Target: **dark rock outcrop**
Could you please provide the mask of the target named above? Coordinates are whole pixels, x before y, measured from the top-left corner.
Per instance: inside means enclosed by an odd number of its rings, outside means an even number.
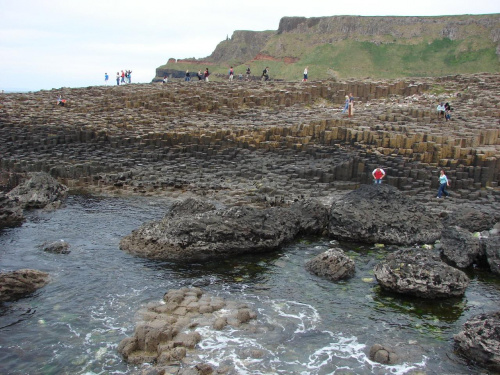
[[[307,270],[319,276],[327,278],[334,281],[349,278],[353,276],[355,272],[355,262],[350,258],[340,249],[330,249],[325,252],[314,257],[305,264]]]
[[[500,371],[500,311],[480,314],[470,319],[465,323],[461,332],[454,336],[458,351],[471,361],[483,367],[489,368],[494,371]]]
[[[25,219],[23,213],[22,207],[19,203],[0,192],[0,228],[19,226]]]
[[[165,216],[162,220],[148,223],[142,226],[121,240],[120,248],[133,254],[153,259],[187,260],[192,259],[218,258],[227,256],[253,252],[264,252],[276,249],[285,243],[292,240],[300,233],[311,234],[323,233],[326,227],[328,214],[326,208],[318,202],[311,200],[293,203],[290,207],[276,207],[265,209],[260,209],[249,207],[234,207],[191,214],[184,213]],[[174,208],[183,212],[180,208]]]
[[[256,318],[256,314],[245,305],[204,294],[199,288],[182,288],[168,291],[163,297],[164,303],[151,303],[142,313],[143,321],[137,325],[133,336],[123,339],[118,347],[118,351],[128,363],[136,364],[147,363],[155,363],[159,366],[165,366],[173,364],[179,364],[189,351],[194,349],[202,337],[194,328],[201,326],[213,326],[215,321],[222,318],[236,329]]]
[[[467,230],[456,226],[452,227],[445,227],[442,233],[441,244],[441,249],[444,259],[451,264],[460,268],[465,268],[470,266],[479,260],[477,259],[482,256],[483,253],[479,238]]]
[[[462,296],[469,283],[469,279],[465,273],[442,262],[439,256],[433,254],[426,250],[415,248],[398,250],[394,253],[387,256],[386,260],[376,265],[374,269],[374,273],[377,280],[383,289],[402,294],[406,294],[424,298],[432,299]]]
[[[7,195],[11,198],[19,201],[24,208],[43,208],[50,204],[65,198],[69,189],[60,183],[48,174],[43,172],[29,173],[29,178],[25,182],[11,190]]]
[[[391,349],[385,346],[378,344],[374,344],[370,349],[369,358],[373,361],[384,364],[394,364],[398,362],[399,356]]]
[[[483,246],[487,261],[491,271],[496,274],[500,276],[500,234],[494,234],[496,235],[491,235],[487,238],[481,240]]]
[[[65,254],[69,254],[70,252],[69,247],[70,249],[70,244],[62,240],[59,241],[57,241],[49,243],[45,243],[41,245],[41,247],[44,251],[52,253]]]
[[[445,226],[458,226],[471,232],[482,232],[491,229],[500,219],[500,213],[496,210],[488,210],[484,207],[462,207],[459,209],[453,211],[445,220]]]
[[[329,234],[335,238],[357,242],[394,244],[403,245],[412,245],[418,243],[432,243],[441,237],[442,225],[439,218],[427,211],[423,206],[412,200],[412,198],[404,195],[396,188],[388,185],[363,185],[358,189],[350,192],[342,199],[332,205],[330,215]]]
[[[38,289],[46,285],[49,281],[49,274],[41,271],[29,269],[16,270],[16,271],[0,273],[0,302],[17,300],[18,299],[26,296],[34,292]]]

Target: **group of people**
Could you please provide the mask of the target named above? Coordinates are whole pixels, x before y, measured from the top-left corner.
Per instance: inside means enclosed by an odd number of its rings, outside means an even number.
[[[438,192],[436,198],[440,198],[444,195],[445,197],[449,197],[450,195],[446,188],[450,186],[450,182],[445,173],[442,169],[438,178],[439,184]],[[372,172],[373,179],[375,184],[381,184],[383,179],[386,175],[386,172],[380,167],[376,167]]]
[[[447,121],[451,119],[451,113],[452,109],[449,103],[447,101],[444,105],[442,101],[437,107],[438,116],[438,120],[439,118],[443,118]]]
[[[342,114],[345,114],[347,111],[350,118],[353,115],[354,111],[354,98],[352,93],[349,93],[349,95],[346,95],[345,98],[345,102],[344,107],[342,111]]]
[[[131,83],[131,75],[132,71],[130,70],[121,70],[121,73],[119,72],[116,73],[116,84],[118,85],[122,84]],[[105,85],[107,85],[109,81],[109,77],[108,73],[105,73]]]

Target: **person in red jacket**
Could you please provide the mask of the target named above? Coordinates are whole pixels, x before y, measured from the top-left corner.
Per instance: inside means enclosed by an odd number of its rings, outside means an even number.
[[[376,184],[380,184],[382,183],[382,179],[384,178],[386,174],[384,170],[382,168],[378,167],[379,168],[374,169],[372,173],[372,175],[374,179],[374,183]]]

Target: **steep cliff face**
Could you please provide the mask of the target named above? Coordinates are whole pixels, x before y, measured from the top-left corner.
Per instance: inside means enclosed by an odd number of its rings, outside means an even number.
[[[228,39],[219,43],[212,54],[206,60],[219,63],[224,62],[238,65],[250,60],[258,54],[265,45],[269,38],[271,38],[275,33],[275,31],[264,31],[260,32],[252,31],[235,31],[230,39]]]
[[[414,17],[378,17],[344,16],[307,18],[303,17],[285,17],[281,18],[277,34],[289,33],[304,34],[324,34],[344,38],[356,38],[362,36],[373,38],[390,36],[400,42],[427,37],[435,39],[445,37],[454,40],[475,36],[487,37],[494,41],[498,41],[500,26],[500,17],[497,15],[471,16]]]
[[[305,66],[309,66],[310,76],[318,79],[327,78],[332,75],[339,77],[358,77],[368,76],[386,78],[500,71],[500,14],[427,17],[378,17],[342,16],[305,18],[301,17],[282,17],[277,31],[235,31],[230,39],[220,42],[209,57],[198,60],[177,60],[176,64],[180,70],[195,65],[214,64],[213,72],[224,74],[230,65],[241,70],[250,65],[255,72],[261,70],[263,66],[270,65],[274,78],[295,79]],[[160,68],[172,68],[170,63]],[[179,66],[179,61],[188,64]]]

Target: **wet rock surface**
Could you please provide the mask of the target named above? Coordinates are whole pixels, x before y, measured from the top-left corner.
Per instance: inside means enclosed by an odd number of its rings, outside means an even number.
[[[200,288],[183,288],[169,290],[164,296],[162,303],[151,303],[141,312],[142,320],[137,325],[133,336],[125,338],[118,346],[118,351],[126,361],[133,364],[154,363],[158,371],[163,366],[179,365],[189,352],[197,350],[196,346],[201,341],[202,337],[197,328],[214,326],[218,320],[224,319],[225,325],[216,329],[223,329],[228,324],[234,329],[245,329],[245,325],[258,316],[246,305],[205,294]],[[199,364],[187,371],[199,370],[204,367],[207,372],[206,364]]]
[[[23,208],[43,208],[48,205],[64,199],[67,195],[68,188],[60,183],[58,181],[48,174],[43,172],[38,172],[36,173],[30,173],[25,181],[13,189],[7,194],[10,198],[20,202]]]
[[[395,364],[399,361],[399,357],[394,351],[394,350],[386,346],[379,344],[374,344],[370,349],[369,354],[369,358],[374,361],[379,363],[386,364]]]
[[[500,311],[495,312],[480,314],[467,321],[463,326],[463,330],[454,336],[454,339],[458,350],[470,361],[493,371],[500,371]]]
[[[410,245],[418,243],[432,243],[440,238],[442,226],[440,218],[433,214],[411,198],[404,195],[397,189],[390,185],[363,185],[358,189],[350,192],[333,204],[330,213],[329,234],[335,238],[357,242],[378,243],[406,245]]]
[[[0,192],[0,228],[13,227],[23,224],[22,223],[25,219],[22,207],[19,202],[16,201],[3,193]]]
[[[69,254],[70,252],[70,244],[63,240],[59,240],[61,241],[56,241],[42,244],[40,247],[45,251],[47,252],[61,254]]]
[[[319,255],[308,261],[305,265],[306,269],[319,276],[327,278],[334,281],[350,278],[355,274],[355,262],[347,256],[341,249],[329,249],[329,250]]]
[[[487,238],[482,241],[483,246],[489,267],[492,272],[497,275],[500,275],[500,235],[497,233],[491,235]]]
[[[186,213],[176,214],[180,209],[175,207],[173,213],[161,220],[145,224],[121,240],[120,248],[133,254],[152,259],[187,260],[210,258],[214,259],[232,255],[251,253],[266,252],[277,249],[287,242],[291,241],[299,234],[323,234],[327,224],[327,209],[318,202],[309,200],[292,203],[289,207],[274,207],[263,209],[244,206],[235,206],[218,210],[211,210],[199,213]]]
[[[484,258],[484,253],[480,243],[479,236],[472,233],[465,229],[455,226],[453,227],[445,227],[442,233],[441,242],[441,249],[443,257],[446,261],[459,268],[465,268],[471,266],[479,261],[479,258]]]
[[[29,295],[45,285],[49,282],[49,274],[41,271],[30,269],[22,269],[20,270],[0,273],[0,302],[9,301],[13,301]]]
[[[393,292],[431,299],[455,297],[459,297],[463,295],[469,283],[469,279],[465,273],[442,262],[439,256],[432,253],[428,250],[416,248],[408,248],[399,250],[391,254],[382,262],[376,265],[374,269],[374,273],[377,280],[383,289]]]

